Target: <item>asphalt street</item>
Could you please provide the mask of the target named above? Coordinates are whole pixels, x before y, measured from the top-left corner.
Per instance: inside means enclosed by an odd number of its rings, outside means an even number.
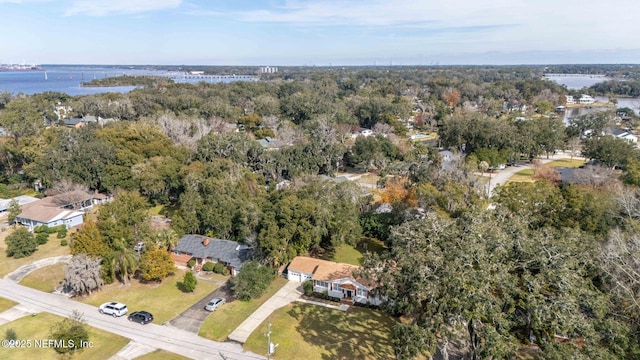
[[[79,311],[90,326],[123,336],[143,345],[165,350],[195,359],[212,359],[229,360],[252,359],[264,359],[264,357],[244,350],[239,344],[230,342],[221,343],[202,338],[190,332],[169,326],[162,326],[154,324],[142,325],[135,323],[129,322],[125,316],[118,318],[100,314],[96,307],[71,300],[61,295],[46,293],[16,284],[8,279],[0,279],[0,296],[20,303],[23,307],[35,312],[46,312],[65,317],[69,317],[74,309]]]

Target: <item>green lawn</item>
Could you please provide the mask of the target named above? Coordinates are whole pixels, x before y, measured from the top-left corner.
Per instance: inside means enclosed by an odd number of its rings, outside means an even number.
[[[565,159],[560,159],[552,161],[544,165],[551,167],[560,167],[573,168],[577,168],[584,165],[585,161],[583,160],[575,159],[563,158]]]
[[[191,359],[177,354],[162,350],[157,350],[142,356],[135,358],[135,360],[154,360],[158,359],[167,360],[186,360]]]
[[[15,329],[18,339],[32,341],[32,347],[27,349],[4,348],[0,348],[0,359],[36,359],[41,360],[52,359],[60,359],[60,357],[53,348],[39,348],[34,346],[34,340],[48,339],[51,326],[64,318],[46,313],[40,313],[32,316],[27,316],[6,324],[0,326],[0,333],[3,337],[7,329]],[[80,360],[109,359],[114,355],[130,341],[126,338],[97,329],[89,327],[89,341],[93,343],[93,347],[88,347],[73,356],[72,360]]]
[[[65,276],[66,264],[55,264],[38,269],[29,274],[19,282],[20,284],[38,290],[46,292],[53,292],[57,286],[61,283]]]
[[[67,255],[70,253],[69,246],[60,246],[60,239],[56,239],[56,234],[51,234],[47,243],[39,246],[35,253],[28,257],[18,259],[6,257],[6,245],[5,238],[12,230],[4,232],[0,235],[0,277],[4,277],[9,273],[21,266],[28,264],[40,259],[63,255]],[[70,232],[66,235],[69,236]]]
[[[532,178],[534,174],[534,170],[532,169],[526,169],[518,172],[513,175],[509,178],[509,181],[520,182],[532,182],[533,180]]]
[[[391,337],[391,330],[397,321],[382,312],[356,307],[352,307],[346,312],[304,303],[293,303],[274,312],[269,319],[271,323],[271,341],[280,345],[276,348],[274,359],[303,359],[307,360],[336,359],[390,359],[395,358]],[[258,354],[266,355],[266,339],[264,335],[267,331],[267,322],[265,321],[252,333],[243,347]]]
[[[176,206],[166,205],[158,205],[149,209],[149,214],[153,216],[154,215],[159,215],[164,216],[170,218],[174,215],[177,209],[177,207]]]
[[[368,252],[382,253],[386,248],[383,242],[379,240],[371,238],[363,238],[356,247],[346,244],[342,244],[335,248],[332,259],[326,259],[341,263],[345,263],[359,266],[363,264],[361,262],[365,253]]]
[[[17,305],[17,303],[11,300],[3,298],[0,298],[0,312],[3,312],[11,308],[16,305]],[[0,334],[1,337],[4,334]]]
[[[248,301],[243,301],[237,300],[227,303],[219,309],[207,317],[200,330],[199,335],[206,338],[216,341],[226,341],[228,335],[257,309],[283,286],[287,283],[286,279],[277,277],[269,287],[264,295],[259,298]]]
[[[144,310],[151,312],[154,316],[154,323],[158,324],[162,324],[172,319],[209,294],[216,289],[216,285],[203,281],[199,281],[194,292],[190,293],[184,293],[178,289],[177,283],[182,280],[184,272],[181,270],[177,270],[175,275],[163,280],[161,283],[154,283],[144,284],[134,280],[129,284],[114,283],[106,286],[101,290],[81,300],[86,303],[97,306],[109,301],[117,301],[126,304],[130,312]]]

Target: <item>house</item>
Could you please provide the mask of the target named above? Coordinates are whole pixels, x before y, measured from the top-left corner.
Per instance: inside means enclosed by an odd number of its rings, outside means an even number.
[[[575,98],[571,95],[565,95],[566,99],[566,104],[575,104],[576,102]]]
[[[578,100],[578,103],[581,104],[591,104],[595,103],[595,99],[589,95],[585,94],[582,94]]]
[[[634,144],[638,142],[638,137],[631,133],[630,131],[618,129],[616,129],[612,131],[612,136],[616,137],[616,138],[624,140]]]
[[[67,229],[83,224],[83,211],[66,208],[59,205],[56,201],[57,197],[53,196],[23,205],[21,209],[22,211],[16,218],[16,222],[28,228],[29,231],[33,231],[35,227],[45,225],[49,227],[53,227],[64,224]]]
[[[365,128],[359,128],[356,133],[355,131],[351,133],[351,138],[354,139],[361,136],[364,137],[368,137],[374,135],[373,130]]]
[[[33,202],[37,201],[40,199],[34,197],[23,195],[22,196],[18,196],[10,199],[0,199],[0,216],[6,215],[7,212],[10,205],[13,200],[17,201],[20,206]]]
[[[196,261],[195,269],[200,269],[203,264],[207,262],[222,263],[230,272],[232,276],[236,276],[245,262],[249,261],[252,257],[253,251],[249,246],[234,241],[211,238],[199,235],[185,235],[180,239],[178,243],[174,248],[171,256],[177,264],[185,266],[192,259]]]
[[[17,216],[16,221],[26,227],[31,231],[38,226],[44,225],[52,227],[64,224],[68,228],[80,225],[84,222],[83,217],[85,210],[89,210],[95,205],[102,204],[112,200],[113,197],[98,193],[91,194],[81,191],[74,191],[66,193],[39,199],[23,196],[15,198],[20,203],[22,212]]]
[[[360,268],[357,266],[312,258],[310,257],[298,256],[291,261],[287,268],[287,280],[303,283],[309,280],[313,282],[313,291],[319,293],[325,293],[330,296],[341,299],[345,302],[378,305],[380,305],[382,301],[372,286],[367,280],[355,277],[354,272]]]

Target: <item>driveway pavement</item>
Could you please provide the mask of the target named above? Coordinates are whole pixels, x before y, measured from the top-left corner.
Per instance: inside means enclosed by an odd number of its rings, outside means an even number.
[[[529,163],[528,165],[519,165],[508,167],[496,173],[489,174],[490,177],[489,190],[492,197],[494,195],[494,191],[497,186],[505,184],[514,174],[523,170],[529,169],[532,167]],[[555,160],[562,159],[567,159],[571,158],[571,154],[560,153],[552,155],[547,159],[546,157],[538,158],[541,164],[545,164]],[[586,160],[583,157],[573,156],[573,160],[574,159]]]
[[[63,296],[39,291],[15,283],[6,279],[0,279],[0,296],[20,303],[22,307],[26,308],[33,312],[47,312],[64,317],[69,317],[73,310],[78,310],[90,326],[98,328],[130,339],[137,343],[156,349],[161,349],[175,353],[194,359],[218,359],[222,360],[265,359],[260,355],[246,351],[237,343],[219,343],[199,337],[193,333],[172,327],[161,326],[154,324],[142,325],[130,322],[124,317],[114,318],[100,314],[96,307],[71,300]]]
[[[197,334],[204,321],[211,312],[204,310],[204,308],[210,299],[218,297],[225,298],[228,302],[231,297],[231,293],[228,287],[228,282],[224,282],[223,285],[179,315],[173,319],[169,321],[168,325],[181,329]]]
[[[68,263],[73,255],[67,255],[61,256],[53,257],[42,259],[26,265],[20,267],[6,276],[5,279],[7,279],[17,283],[21,281],[25,276],[34,271],[40,268],[47,266],[54,265],[60,263]]]
[[[302,284],[297,282],[289,281],[277,292],[253,313],[229,335],[229,339],[241,343],[245,343],[250,334],[274,311],[279,308],[283,307],[299,299],[302,294]]]

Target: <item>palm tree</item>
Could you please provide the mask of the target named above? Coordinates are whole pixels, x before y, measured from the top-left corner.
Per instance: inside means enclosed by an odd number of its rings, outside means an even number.
[[[155,233],[158,246],[165,247],[169,251],[177,244],[178,240],[178,236],[176,232],[172,229],[165,229]]]
[[[137,268],[139,262],[139,258],[136,252],[126,246],[126,242],[123,240],[113,243],[114,250],[106,260],[110,262],[111,277],[115,279],[117,275],[123,283],[127,284],[128,281]]]

